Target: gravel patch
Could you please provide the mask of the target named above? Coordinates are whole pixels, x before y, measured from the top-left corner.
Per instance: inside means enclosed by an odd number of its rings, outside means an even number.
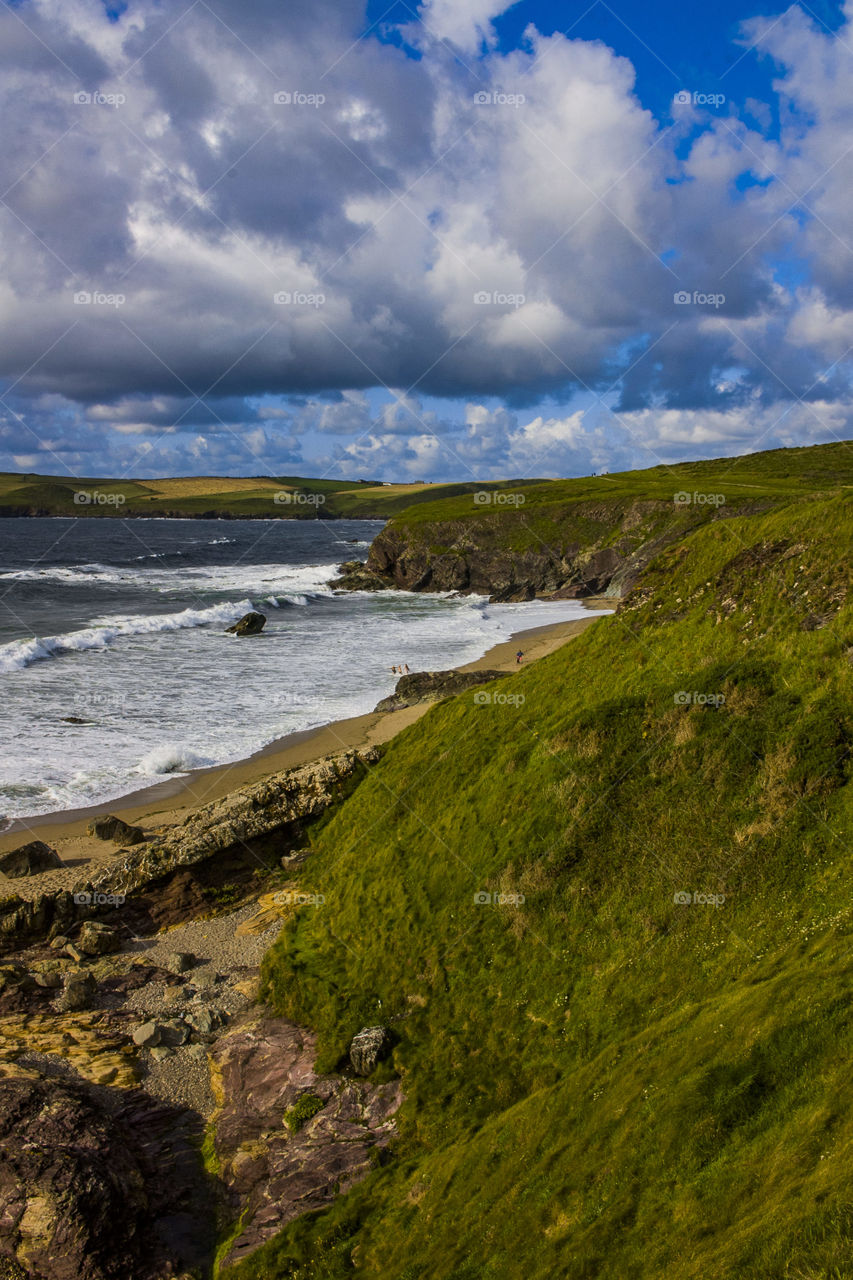
[[[207,1054],[210,1042],[227,1032],[230,1021],[250,1007],[250,998],[235,985],[256,976],[261,959],[274,941],[281,927],[280,920],[258,935],[235,936],[237,927],[257,914],[257,903],[250,903],[227,915],[182,924],[152,939],[136,939],[127,950],[130,955],[143,955],[147,961],[165,968],[167,959],[175,951],[194,954],[197,963],[180,976],[180,983],[151,982],[129,994],[123,1008],[138,1014],[140,1024],[154,1017],[158,1023],[206,1008],[223,1016],[225,1023],[203,1043],[175,1046],[163,1057],[156,1048],[140,1050],[144,1089],[160,1099],[195,1110],[207,1119],[216,1107],[210,1084]]]

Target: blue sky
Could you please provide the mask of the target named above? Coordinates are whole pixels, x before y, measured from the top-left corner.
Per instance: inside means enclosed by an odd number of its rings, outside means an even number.
[[[395,480],[579,474],[850,437],[853,325],[850,5],[715,5],[424,0],[424,4],[216,0],[190,7],[140,0],[109,8],[89,0],[58,8],[52,0],[17,0],[0,8],[0,83],[6,133],[0,167],[0,468],[71,474],[158,475],[175,473],[365,475]]]

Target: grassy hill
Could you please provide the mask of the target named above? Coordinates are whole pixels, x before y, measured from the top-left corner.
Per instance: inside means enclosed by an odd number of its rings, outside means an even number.
[[[495,491],[511,486],[516,482],[387,485],[374,481],[312,479],[293,476],[238,478],[216,477],[183,477],[138,481],[124,478],[62,477],[0,473],[0,516],[34,515],[127,518],[145,516],[216,518],[375,518],[384,519],[421,502],[452,498],[478,490]]]
[[[853,1113],[850,931],[853,815],[853,621],[850,550],[853,540],[849,452],[843,448],[756,455],[730,468],[758,507],[700,524],[654,557],[620,607],[552,656],[500,683],[502,700],[484,703],[472,693],[445,701],[397,738],[358,789],[313,837],[300,886],[326,900],[293,916],[264,964],[265,995],[279,1013],[319,1030],[321,1069],[340,1063],[355,1030],[381,1021],[393,1028],[396,1049],[375,1078],[400,1073],[406,1098],[393,1157],[325,1212],[301,1218],[230,1275],[237,1279],[373,1276],[401,1280],[694,1280],[849,1280],[853,1275]],[[646,474],[575,482],[591,491],[607,486],[672,495],[672,476]],[[721,464],[692,464],[695,487],[716,488]]]

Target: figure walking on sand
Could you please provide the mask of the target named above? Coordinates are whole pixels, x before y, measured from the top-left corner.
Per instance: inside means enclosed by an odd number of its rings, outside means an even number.
[[[516,663],[521,664],[523,657],[523,653],[520,649],[516,654]]]

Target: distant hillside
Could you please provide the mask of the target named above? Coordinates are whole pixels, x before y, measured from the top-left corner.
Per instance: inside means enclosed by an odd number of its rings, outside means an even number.
[[[217,477],[183,477],[146,480],[134,480],[99,477],[60,477],[0,472],[0,516],[149,517],[253,519],[263,518],[310,519],[362,518],[385,519],[420,502],[455,498],[482,490],[491,492],[519,483],[514,481],[448,484],[388,484],[367,480],[351,481],[290,476],[237,478]],[[539,481],[524,481],[535,486]]]

